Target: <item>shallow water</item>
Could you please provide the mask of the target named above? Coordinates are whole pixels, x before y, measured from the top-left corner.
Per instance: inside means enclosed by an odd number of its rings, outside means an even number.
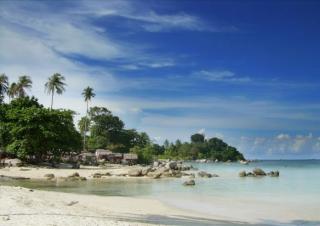
[[[313,219],[320,220],[320,203],[320,160],[301,160],[287,161],[262,161],[250,163],[249,165],[244,165],[237,163],[189,163],[201,170],[217,174],[221,177],[208,179],[196,178],[196,186],[192,187],[186,187],[181,185],[187,178],[177,179],[162,179],[158,180],[128,179],[90,180],[83,182],[60,182],[38,181],[0,181],[1,184],[22,186],[41,189],[67,192],[114,196],[140,196],[157,198],[171,205],[204,213],[223,216],[226,212],[238,211],[240,216],[247,214],[256,214],[258,211],[258,217],[264,217],[263,213],[260,215],[259,211],[269,211],[271,216],[276,219],[279,218],[279,222],[286,221],[281,218],[293,215],[296,220],[300,220],[299,224],[292,223],[292,225],[320,225],[320,221],[315,221]],[[250,171],[256,167],[261,168],[267,172],[273,170],[280,170],[280,178],[271,177],[251,178],[239,178],[238,173],[243,170]]]

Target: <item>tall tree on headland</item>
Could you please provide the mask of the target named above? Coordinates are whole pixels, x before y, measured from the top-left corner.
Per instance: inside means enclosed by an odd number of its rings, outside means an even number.
[[[22,75],[24,76],[20,76],[17,84],[16,85],[16,92],[19,98],[27,96],[26,91],[26,89],[30,89],[32,86],[32,81],[30,77],[26,75]]]
[[[83,90],[82,94],[87,105],[86,114],[85,126],[84,130],[84,134],[83,137],[84,135],[83,145],[83,149],[85,152],[86,139],[87,125],[88,117],[89,103],[91,100],[91,98],[95,97],[95,93],[93,92],[93,88],[92,88],[88,86],[88,87]]]
[[[50,109],[52,109],[53,105],[53,101],[54,93],[61,94],[65,91],[65,86],[66,84],[64,83],[65,79],[61,74],[57,73],[55,73],[50,77],[48,78],[48,82],[45,83],[45,89],[48,94],[51,94],[51,105]]]
[[[0,75],[0,103],[2,103],[4,99],[4,95],[7,93],[8,89],[8,78],[4,73]]]

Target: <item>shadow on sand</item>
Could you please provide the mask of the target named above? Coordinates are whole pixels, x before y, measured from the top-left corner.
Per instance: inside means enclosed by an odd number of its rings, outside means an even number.
[[[50,213],[46,214],[38,213],[16,213],[12,214],[0,214],[0,216],[23,216],[28,215],[51,216],[55,216],[76,217],[83,218],[81,217],[91,218],[122,221],[136,223],[146,223],[167,225],[186,226],[210,226],[208,225],[217,226],[245,226],[243,225],[254,226],[290,226],[292,225],[297,226],[320,226],[320,221],[312,221],[296,220],[286,223],[282,223],[274,221],[269,221],[265,223],[252,224],[252,223],[236,221],[214,220],[209,218],[195,217],[177,215],[175,216],[151,215],[136,215],[132,214],[122,215],[111,215],[103,216],[87,215],[65,214],[60,214]]]

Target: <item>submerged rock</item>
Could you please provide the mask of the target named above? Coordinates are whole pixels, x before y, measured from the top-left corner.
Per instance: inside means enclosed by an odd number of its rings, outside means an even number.
[[[270,172],[266,175],[273,177],[279,177],[280,175],[279,171],[272,171]]]
[[[212,176],[213,175],[204,171],[200,171],[199,173],[198,171],[198,176],[207,178],[211,178]]]
[[[192,179],[187,181],[186,181],[182,184],[185,186],[194,186],[195,185],[195,181]]]

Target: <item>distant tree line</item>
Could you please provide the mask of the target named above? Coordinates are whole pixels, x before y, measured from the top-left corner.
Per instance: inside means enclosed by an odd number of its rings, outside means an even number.
[[[45,84],[45,90],[51,97],[51,101],[50,108],[46,108],[38,102],[36,98],[27,96],[27,90],[31,89],[32,83],[30,77],[25,75],[19,77],[18,82],[9,83],[8,78],[5,74],[0,74],[0,149],[29,162],[37,162],[46,161],[59,162],[64,155],[81,153],[81,149],[84,151],[94,151],[99,148],[108,149],[114,152],[126,153],[130,152],[138,154],[139,163],[149,163],[155,159],[160,158],[165,158],[187,160],[193,160],[202,158],[223,161],[235,161],[244,159],[243,155],[235,148],[230,146],[218,138],[205,139],[204,134],[195,134],[191,136],[191,141],[182,143],[179,139],[174,143],[170,143],[166,140],[163,145],[156,144],[152,142],[147,134],[143,132],[139,132],[134,129],[126,129],[123,121],[117,116],[113,115],[111,111],[104,107],[98,107],[96,106],[89,108],[89,104],[91,100],[95,95],[94,90],[90,87],[85,88],[82,93],[86,106],[86,114],[78,123],[79,130],[76,129],[73,120],[75,112],[68,110],[59,110],[53,109],[53,103],[54,93],[61,94],[65,91],[65,79],[60,73],[54,73]],[[3,102],[6,94],[9,99],[8,103]]]

